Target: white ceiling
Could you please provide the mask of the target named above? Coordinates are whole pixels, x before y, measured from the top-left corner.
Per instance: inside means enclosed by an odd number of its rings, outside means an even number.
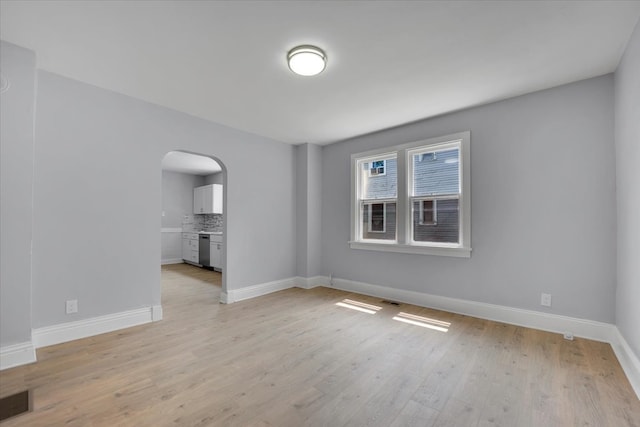
[[[173,151],[166,154],[162,161],[162,170],[178,172],[205,176],[222,171],[220,165],[212,159],[208,157],[182,152]]]
[[[612,72],[616,67],[640,14],[640,1],[451,1],[447,2],[391,1],[117,1],[0,1],[1,39],[35,50],[39,68],[243,130],[289,143],[309,142],[323,144],[481,104]],[[329,61],[326,70],[317,77],[299,77],[289,71],[284,58],[289,49],[299,44],[313,44],[325,49]]]

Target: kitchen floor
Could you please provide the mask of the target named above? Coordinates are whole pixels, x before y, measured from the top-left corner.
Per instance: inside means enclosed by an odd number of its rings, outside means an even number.
[[[222,273],[184,263],[181,264],[175,264],[163,265],[161,270],[162,280],[162,303],[164,316],[169,315],[174,312],[173,307],[177,308],[187,305],[193,304],[199,301],[203,301],[219,303],[220,299],[222,278]]]

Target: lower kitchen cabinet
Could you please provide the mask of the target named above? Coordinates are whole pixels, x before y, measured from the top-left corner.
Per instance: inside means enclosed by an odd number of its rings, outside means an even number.
[[[222,256],[223,240],[222,236],[212,235],[210,242],[210,266],[217,270],[222,270]]]
[[[199,263],[199,237],[197,233],[183,233],[182,238],[182,254],[183,260],[189,262],[197,264]]]

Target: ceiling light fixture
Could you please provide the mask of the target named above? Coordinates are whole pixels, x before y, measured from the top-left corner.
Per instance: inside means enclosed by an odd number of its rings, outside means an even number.
[[[320,48],[309,45],[302,45],[293,48],[288,53],[287,57],[289,68],[295,73],[304,76],[313,76],[322,72],[325,68],[327,59],[325,53]]]

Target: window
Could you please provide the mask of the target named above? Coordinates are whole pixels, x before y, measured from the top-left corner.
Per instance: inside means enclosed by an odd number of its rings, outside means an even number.
[[[351,235],[350,246],[355,249],[376,250],[466,257],[470,257],[470,159],[469,154],[470,132],[456,134],[352,155],[352,184]]]
[[[378,160],[376,161],[372,161],[370,167],[368,168],[369,172],[369,176],[381,176],[386,174],[385,163],[387,162],[384,160]]]
[[[358,175],[358,219],[361,239],[368,241],[396,241],[396,213],[397,177],[396,154],[383,154],[378,156],[359,159],[357,163]],[[371,172],[375,169],[375,173]]]

